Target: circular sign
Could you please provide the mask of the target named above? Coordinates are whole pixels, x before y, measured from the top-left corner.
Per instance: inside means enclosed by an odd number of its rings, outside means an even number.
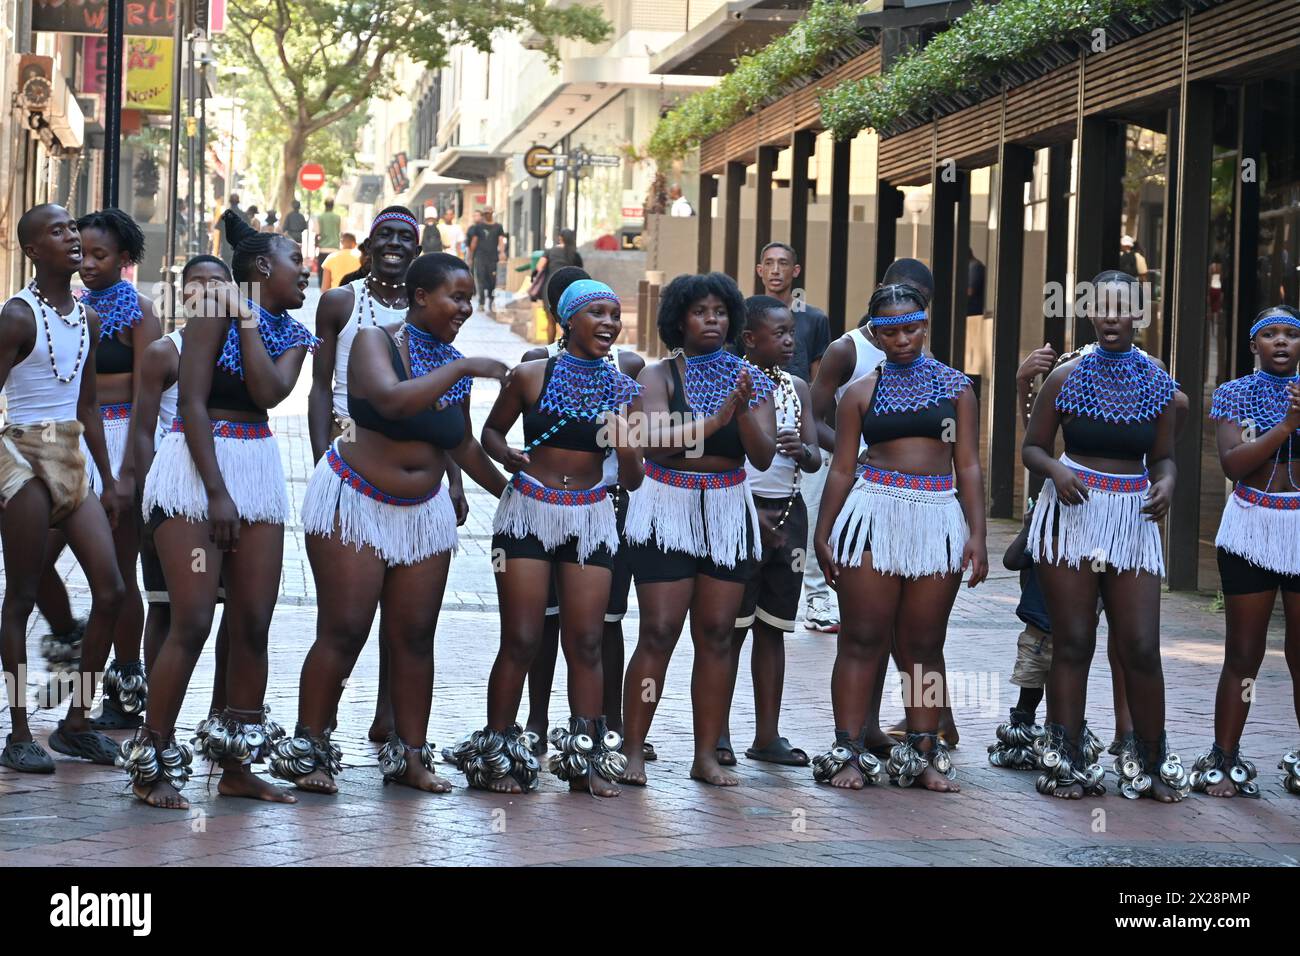
[[[549,147],[534,144],[525,154],[524,159],[525,170],[533,177],[543,179],[549,176],[555,170],[555,158],[553,150]]]
[[[324,168],[320,165],[315,163],[306,163],[300,169],[298,175],[298,181],[303,188],[309,191],[315,191],[321,189],[324,185],[326,176]]]

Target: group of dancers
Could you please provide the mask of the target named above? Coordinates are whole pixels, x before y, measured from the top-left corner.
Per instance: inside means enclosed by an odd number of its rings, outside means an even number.
[[[882,782],[956,792],[951,715],[944,695],[908,694],[898,740],[878,724],[888,665],[944,680],[948,617],[963,579],[974,588],[988,575],[978,401],[967,377],[926,353],[932,283],[921,264],[900,259],[872,295],[862,323],[830,347],[812,385],[785,371],[795,355],[795,321],[789,304],[768,295],[747,298],[721,273],[677,276],[661,293],[657,325],[670,356],[648,364],[619,346],[621,307],[614,290],[575,267],[555,271],[544,294],[562,335],[511,369],[494,357],[464,357],[453,344],[474,311],[475,278],[460,258],[420,253],[418,220],[405,207],[384,208],[371,224],[369,269],[321,297],[314,334],[289,313],[303,306],[310,273],[297,243],[224,216],[234,262],[198,255],[183,271],[184,329],[163,336],[154,307],[121,275],[144,251],[140,228],[116,209],[75,220],[63,207],[43,204],[24,213],[17,232],[35,277],[0,313],[0,371],[9,411],[0,439],[0,500],[6,575],[0,648],[8,674],[26,671],[25,627],[66,541],[92,590],[89,618],[62,650],[77,657],[78,689],[48,743],[57,752],[124,769],[139,800],[180,809],[196,753],[220,768],[219,794],[293,803],[292,791],[253,773],[259,763],[303,792],[335,793],[343,759],[334,737],[341,694],[379,614],[380,685],[372,727],[382,779],[435,793],[450,791],[426,732],[432,705],[435,633],[459,526],[467,517],[464,475],[498,499],[491,541],[502,633],[487,685],[486,724],[440,754],[476,788],[516,794],[537,789],[542,769],[597,797],[647,782],[651,724],[688,614],[692,646],[693,779],[732,786],[728,717],[742,642],[752,629],[757,726],[751,758],[811,768],[815,780],[848,790]],[[1029,569],[1022,609],[1040,590],[1038,655],[1050,638],[1052,652],[989,750],[994,765],[1040,769],[1039,792],[1070,798],[1104,792],[1100,744],[1083,717],[1100,607],[1106,612],[1124,724],[1112,748],[1122,794],[1174,803],[1194,788],[1222,796],[1260,791],[1239,746],[1276,591],[1282,589],[1293,683],[1300,656],[1300,550],[1292,440],[1300,426],[1300,314],[1285,306],[1264,310],[1249,334],[1260,368],[1214,393],[1221,459],[1235,485],[1217,539],[1229,623],[1212,750],[1186,767],[1168,750],[1159,642],[1162,521],[1176,482],[1172,453],[1184,397],[1161,364],[1132,345],[1140,290],[1133,276],[1110,271],[1096,277],[1095,343],[1057,361],[1037,350],[1022,368],[1023,383],[1047,373],[1028,410],[1022,462],[1042,486],[1007,565]],[[318,598],[316,637],[303,663],[293,732],[273,721],[265,704],[270,626],[279,585],[288,495],[268,412],[291,394],[308,354],[314,352],[308,420],[315,465],[300,511]],[[822,450],[834,452],[812,532],[816,559],[843,610],[831,687],[834,741],[812,759],[778,734],[786,634],[795,628],[809,515],[800,480],[822,468]],[[551,729],[518,721],[526,681],[548,694],[558,648],[567,665],[569,718]],[[10,691],[11,728],[0,764],[22,772],[54,772],[52,758],[31,736],[24,699]],[[178,737],[177,719],[220,604],[210,716]],[[497,379],[501,390],[477,438],[468,407],[475,378]],[[633,580],[640,605],[639,637],[624,674],[622,622]],[[1296,754],[1286,755],[1286,789],[1300,793]],[[137,559],[142,565],[148,616],[135,585]],[[102,711],[89,714],[102,671]],[[522,419],[522,448],[506,437]],[[102,730],[133,730],[120,744]],[[1034,719],[1045,689],[1046,725]]]

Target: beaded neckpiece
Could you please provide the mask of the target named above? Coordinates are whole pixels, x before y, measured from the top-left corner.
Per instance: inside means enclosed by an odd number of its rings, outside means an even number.
[[[87,318],[83,302],[76,301],[69,317],[59,312],[42,292],[33,278],[28,287],[29,291],[36,297],[40,305],[38,317],[42,325],[47,344],[48,355],[53,376],[60,384],[70,384],[75,380],[81,371],[89,342]],[[79,347],[72,371],[65,376],[59,370],[56,364],[54,352],[54,345],[47,316],[47,310],[54,313],[65,326],[72,328],[79,326]]]
[[[606,412],[620,408],[630,402],[641,390],[639,385],[610,362],[602,358],[582,359],[562,350],[558,355],[549,381],[538,401],[538,410],[568,419],[594,421]]]
[[[431,334],[408,323],[403,323],[402,330],[406,338],[413,377],[420,377],[465,356],[451,345],[443,342]],[[461,378],[444,393],[440,402],[445,405],[467,402],[471,394],[472,377],[466,376]]]
[[[120,280],[105,290],[84,290],[81,296],[82,301],[94,308],[100,319],[99,341],[115,336],[117,332],[134,326],[142,319],[142,311],[139,304],[139,296],[133,284],[124,280]]]
[[[748,371],[753,385],[753,393],[748,405],[752,408],[762,404],[773,392],[775,385],[770,378],[754,365],[724,349],[720,349],[714,352],[697,356],[685,356],[686,370],[683,385],[688,406],[697,416],[711,416],[719,410],[735,387],[736,380],[742,369]]]
[[[936,405],[946,399],[954,399],[972,383],[967,376],[929,356],[922,355],[910,363],[902,365],[885,360],[880,367],[879,379],[872,397],[872,404],[876,415],[913,412]]]
[[[313,353],[321,342],[304,325],[286,313],[275,315],[248,299],[247,304],[258,315],[258,330],[269,357],[274,360],[291,348],[302,346]],[[231,322],[227,337],[217,362],[217,367],[237,376],[242,380],[244,376],[238,324],[238,320]]]
[[[1172,378],[1143,352],[1134,348],[1119,353],[1097,348],[1085,353],[1066,378],[1056,399],[1055,406],[1058,411],[1115,424],[1126,424],[1151,420],[1159,416],[1173,398],[1177,386]]]
[[[1288,386],[1300,381],[1300,376],[1279,376],[1257,369],[1252,374],[1221,384],[1214,393],[1209,417],[1253,424],[1258,431],[1269,431],[1285,418],[1289,403]]]

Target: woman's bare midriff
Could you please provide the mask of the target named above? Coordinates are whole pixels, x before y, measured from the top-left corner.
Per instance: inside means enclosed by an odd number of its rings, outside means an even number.
[[[542,447],[529,451],[530,464],[524,469],[528,476],[545,487],[571,490],[588,489],[602,483],[604,452],[590,452]]]
[[[919,437],[893,439],[870,446],[861,460],[877,469],[911,475],[948,475],[952,473],[952,444],[931,438]]]
[[[132,373],[96,374],[96,401],[101,405],[128,403],[133,400]]]
[[[736,470],[744,465],[744,459],[732,459],[720,456],[707,456],[703,455],[694,457],[684,454],[678,454],[667,460],[657,461],[662,467],[678,471],[713,474]]]
[[[355,432],[355,440],[349,442],[340,440],[337,447],[341,457],[367,481],[381,491],[401,498],[418,498],[428,494],[441,484],[446,470],[446,457],[444,452],[423,441],[397,441],[370,430],[358,427]]]

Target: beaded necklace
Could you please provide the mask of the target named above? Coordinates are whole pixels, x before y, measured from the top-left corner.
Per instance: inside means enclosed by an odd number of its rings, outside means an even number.
[[[1177,386],[1172,378],[1141,351],[1134,348],[1119,353],[1097,348],[1085,353],[1063,383],[1055,402],[1058,411],[1115,424],[1128,424],[1147,421],[1158,417],[1173,398]]]
[[[683,383],[687,405],[696,416],[707,417],[713,415],[721,408],[735,387],[738,376],[742,370],[748,371],[754,390],[748,404],[751,409],[763,403],[772,393],[775,388],[773,381],[754,365],[724,349],[719,349],[710,353],[685,357],[686,370]]]
[[[104,290],[84,290],[80,299],[92,306],[100,318],[100,341],[115,336],[119,331],[133,327],[142,319],[142,312],[138,292],[132,284],[123,279]]]
[[[370,282],[392,289],[403,288],[399,286],[392,286],[372,277],[368,277],[362,280],[361,299],[358,310],[358,326],[363,328],[366,324],[364,320],[367,316],[372,327],[380,325],[375,317],[374,303],[377,298],[370,289]],[[385,306],[391,309],[399,309],[403,306]]]
[[[1287,388],[1300,380],[1300,376],[1279,376],[1257,369],[1251,374],[1222,384],[1214,391],[1210,418],[1228,420],[1252,427],[1258,433],[1271,430],[1285,419],[1290,399]],[[1291,475],[1292,448],[1297,433],[1293,431],[1287,438],[1288,486],[1296,490]],[[1273,467],[1266,488],[1271,488],[1279,457],[1276,453],[1273,457]]]
[[[247,304],[258,317],[258,330],[268,356],[273,360],[292,348],[301,346],[314,353],[321,340],[316,337],[301,323],[286,313],[276,315],[247,299]],[[226,340],[217,361],[217,366],[242,380],[244,376],[239,333],[239,319],[231,322]]]
[[[77,316],[72,322],[55,308],[44,295],[33,279],[28,288],[40,303],[40,317],[47,344],[47,349],[52,372],[56,380],[62,384],[69,384],[76,379],[81,370],[89,340],[87,318],[84,305],[81,301],[74,301],[74,309],[68,314]],[[56,365],[53,343],[48,319],[46,314],[47,310],[54,313],[69,328],[80,327],[78,352],[72,372],[65,376],[60,373]]]
[[[404,334],[407,343],[411,366],[412,377],[421,377],[464,356],[450,344],[443,342],[435,336],[404,321],[399,334]],[[469,401],[473,377],[465,376],[452,385],[442,396],[438,405],[445,406]]]
[[[791,375],[778,367],[764,370],[777,386],[775,391],[776,413],[778,425],[786,412],[793,408],[794,427],[802,442],[802,404],[799,400]],[[799,492],[801,481],[801,469],[797,459],[791,491],[783,512],[773,530],[779,530],[785,523],[792,509],[794,501]]]
[[[365,284],[371,283],[392,291],[405,290],[405,282],[390,283],[380,279],[372,273],[365,277]]]
[[[558,354],[549,380],[537,404],[539,410],[558,417],[558,421],[524,448],[525,454],[542,444],[573,420],[594,421],[605,413],[626,406],[641,390],[639,385],[615,366],[610,358],[581,359],[562,349]]]
[[[899,364],[886,360],[881,364],[877,384],[872,397],[874,412],[878,415],[914,412],[937,405],[942,401],[954,399],[971,384],[970,379],[962,373],[929,356],[923,355],[907,364]]]

